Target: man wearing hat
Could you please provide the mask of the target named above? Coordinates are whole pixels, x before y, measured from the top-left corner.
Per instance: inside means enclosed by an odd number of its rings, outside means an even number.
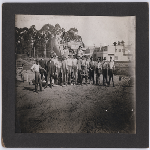
[[[52,79],[54,78],[55,68],[54,63],[51,58],[52,58],[54,57],[50,57],[48,62],[47,63],[47,79],[46,86],[43,88],[47,88],[48,84],[48,80],[50,79],[50,88],[52,88]]]
[[[39,65],[39,60],[36,60],[36,64],[33,64],[32,68],[31,66],[31,71],[35,72],[35,92],[38,93],[38,83],[40,86],[40,91],[42,91],[42,87],[41,78],[41,74],[39,72],[40,70],[38,69],[42,69],[46,70]]]
[[[94,74],[95,64],[93,60],[93,57],[91,57],[91,59],[89,63],[89,74],[90,82],[92,78],[93,80],[93,85],[95,83],[94,80]]]

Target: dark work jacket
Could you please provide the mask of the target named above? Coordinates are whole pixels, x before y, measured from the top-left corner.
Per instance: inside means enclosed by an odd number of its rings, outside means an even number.
[[[50,62],[49,60],[47,63],[47,74],[54,74],[55,72],[55,66],[53,61]]]
[[[40,68],[40,73],[43,73],[44,72],[45,67],[45,61],[44,60],[40,60],[39,63],[39,65],[43,68],[44,68],[44,69],[41,69]]]
[[[94,69],[95,68],[94,63],[94,61],[90,61],[89,64],[90,69]]]
[[[39,64],[42,68],[46,67],[44,65],[44,60],[40,60],[39,63]]]

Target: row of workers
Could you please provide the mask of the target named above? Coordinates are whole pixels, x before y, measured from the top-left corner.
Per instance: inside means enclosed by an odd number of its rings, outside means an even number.
[[[31,70],[35,72],[35,78],[36,86],[35,88],[37,92],[37,87],[39,83],[40,85],[40,89],[42,89],[41,84],[41,80],[45,75],[46,84],[45,89],[48,85],[48,81],[50,81],[50,86],[52,89],[52,84],[62,85],[62,86],[70,84],[78,84],[82,85],[83,81],[83,78],[85,78],[85,82],[87,86],[88,79],[90,81],[93,81],[93,84],[100,84],[100,76],[102,73],[103,77],[103,85],[106,83],[110,84],[111,78],[113,83],[113,78],[114,62],[110,56],[110,61],[108,62],[105,60],[101,61],[98,59],[97,61],[93,61],[93,59],[91,56],[90,60],[84,56],[80,57],[79,55],[76,59],[76,56],[71,55],[70,54],[68,58],[64,57],[57,57],[55,54],[54,57],[49,58],[49,59],[47,62],[43,57],[39,62],[38,60],[35,62],[37,63],[32,66]],[[109,73],[109,82],[107,82],[107,77]],[[94,77],[96,74],[96,82]],[[54,83],[52,82],[54,79]]]

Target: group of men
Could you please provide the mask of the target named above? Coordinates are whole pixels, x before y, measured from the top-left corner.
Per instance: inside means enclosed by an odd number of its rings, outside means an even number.
[[[40,86],[40,91],[42,91],[42,80],[44,76],[45,78],[46,84],[44,88],[48,88],[48,82],[50,82],[50,87],[51,89],[54,84],[57,85],[66,86],[69,84],[77,85],[77,84],[81,85],[83,84],[83,80],[85,77],[85,84],[93,82],[93,84],[100,85],[100,79],[101,73],[103,76],[103,85],[110,84],[111,78],[113,83],[113,78],[114,62],[111,57],[109,62],[105,60],[101,61],[98,58],[97,61],[93,61],[93,57],[90,58],[90,59],[85,56],[79,57],[81,56],[73,55],[68,55],[68,57],[64,56],[65,57],[58,57],[55,55],[51,57],[50,57],[48,61],[47,61],[43,58],[40,60],[36,60],[36,64],[34,64],[31,68],[32,71],[35,72],[35,91],[38,92],[38,83]],[[109,81],[107,81],[107,77],[109,74]]]

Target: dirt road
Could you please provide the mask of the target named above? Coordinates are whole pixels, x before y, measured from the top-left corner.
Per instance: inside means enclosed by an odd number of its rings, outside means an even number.
[[[38,94],[34,92],[34,85],[29,85],[28,83],[18,82],[17,81],[16,88],[16,132],[29,133],[135,133],[135,103],[133,91],[133,87],[123,86],[123,81],[119,81],[117,75],[114,78],[115,84],[115,88],[111,83],[110,87],[102,86],[91,85],[91,84],[80,86],[82,85],[71,85],[64,87],[58,86],[51,89],[47,88],[43,91]]]

